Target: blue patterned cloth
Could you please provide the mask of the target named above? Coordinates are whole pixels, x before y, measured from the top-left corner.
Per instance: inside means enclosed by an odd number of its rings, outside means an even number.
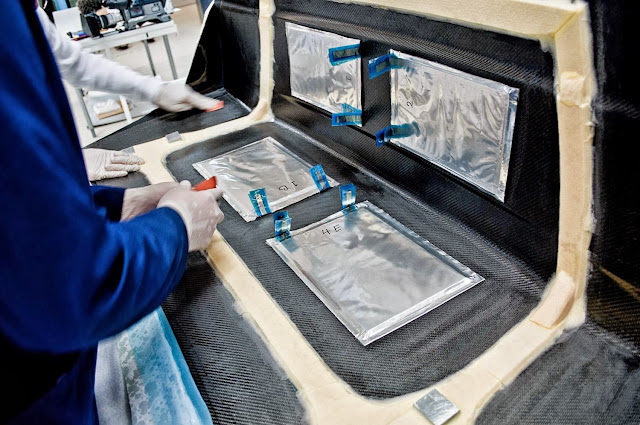
[[[116,342],[130,406],[132,423],[136,425],[154,425],[173,424],[196,425],[213,425],[209,412],[195,384],[170,326],[163,311],[159,308],[117,337]]]

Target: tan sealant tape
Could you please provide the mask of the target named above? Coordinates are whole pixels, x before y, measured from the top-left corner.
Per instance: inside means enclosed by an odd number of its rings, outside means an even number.
[[[567,1],[471,0],[452,2],[445,0],[396,0],[389,6],[382,0],[355,0],[351,3],[390,8],[404,12],[539,40],[552,46],[556,62],[558,119],[560,154],[560,209],[557,277],[551,281],[539,306],[481,356],[462,370],[434,386],[460,408],[461,412],[449,423],[454,424],[472,423],[484,405],[497,390],[508,384],[539,355],[568,327],[582,324],[585,313],[585,287],[591,231],[591,100],[594,90],[591,38],[586,5],[581,2],[571,3]],[[220,235],[216,234],[207,252],[215,269],[271,352],[298,390],[311,424],[416,424],[429,422],[412,406],[414,402],[428,392],[429,388],[397,398],[381,401],[370,400],[360,396],[330,370],[285,314]],[[153,184],[174,179],[163,165],[166,155],[178,149],[273,119],[270,106],[273,87],[273,0],[261,0],[259,22],[261,51],[260,102],[250,115],[221,125],[182,135],[183,140],[169,145],[164,138],[136,146],[135,151],[147,160],[142,169]]]

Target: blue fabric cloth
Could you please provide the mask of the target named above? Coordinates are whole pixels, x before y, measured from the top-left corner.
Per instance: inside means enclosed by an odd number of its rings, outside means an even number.
[[[129,401],[131,416],[133,424],[161,425],[170,424],[212,425],[211,416],[197,388],[163,310],[160,308],[118,336],[116,342]]]
[[[0,118],[1,122],[0,163],[0,244],[3,248],[0,258],[0,349],[5,387],[10,394],[3,398],[0,421],[14,423],[87,424],[96,423],[93,389],[97,342],[121,331],[156,309],[178,282],[186,265],[188,243],[185,226],[176,211],[161,208],[124,223],[118,223],[124,192],[120,189],[91,187],[88,183],[71,113],[53,57],[35,14],[33,0],[3,2],[0,25],[5,35],[0,38]]]

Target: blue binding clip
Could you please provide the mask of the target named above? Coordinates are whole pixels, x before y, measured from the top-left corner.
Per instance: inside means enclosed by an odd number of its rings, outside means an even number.
[[[261,188],[249,192],[249,197],[251,201],[257,216],[258,217],[271,213],[267,197],[265,188]]]
[[[330,183],[323,169],[321,164],[319,164],[309,169],[309,172],[317,187],[320,192],[331,188]]]
[[[399,69],[403,67],[405,61],[399,58],[392,53],[390,53],[377,58],[375,58],[370,60],[368,65],[369,73],[369,79],[375,78],[393,69]]]
[[[350,183],[340,186],[340,194],[342,206],[343,211],[349,211],[355,209],[356,195],[356,188],[353,183]]]
[[[275,238],[280,242],[290,237],[291,219],[289,216],[287,211],[281,211],[274,214]]]
[[[413,123],[411,124],[391,125],[377,132],[376,133],[376,146],[380,147],[392,139],[403,138],[408,137],[412,135],[417,134],[417,124]]]
[[[332,126],[358,125],[362,125],[362,111],[347,104],[342,104],[342,112],[332,114]]]
[[[352,60],[360,58],[359,44],[353,44],[355,45],[342,46],[329,49],[329,60],[332,66],[338,65]]]

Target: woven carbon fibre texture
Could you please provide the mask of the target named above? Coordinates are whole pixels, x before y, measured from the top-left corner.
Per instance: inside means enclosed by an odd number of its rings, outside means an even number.
[[[594,269],[591,274],[587,288],[587,308],[590,319],[599,324],[608,331],[613,333],[631,345],[631,349],[640,357],[640,292],[633,285],[622,283],[618,278],[614,279],[611,274],[605,274],[602,269]]]
[[[178,179],[201,180],[190,164],[270,134],[309,162],[322,162],[327,173],[343,182],[353,181],[359,187],[359,200],[368,199],[487,278],[486,282],[364,349],[263,242],[273,232],[270,216],[247,225],[224,203],[226,220],[219,229],[330,367],[361,394],[382,399],[421,388],[458,370],[490,345],[534,306],[546,280],[554,270],[557,234],[558,160],[552,57],[534,42],[372,8],[318,0],[276,1],[276,88],[274,110],[278,118],[293,125],[359,166],[344,163],[301,136],[278,124],[264,125],[189,148],[168,157],[169,168]],[[632,24],[638,16],[638,6],[629,2],[607,3],[592,1],[591,6],[599,96],[596,102],[595,167],[596,231],[592,246],[594,269],[588,287],[588,311],[593,324],[583,326],[535,362],[519,378],[491,401],[479,423],[638,423],[638,325],[638,240],[639,209],[634,204],[638,170],[624,140],[638,133],[640,88],[630,62],[638,38]],[[520,88],[521,92],[505,205],[492,200],[418,158],[394,147],[372,148],[371,134],[389,124],[389,77],[363,81],[364,129],[330,128],[328,115],[289,97],[288,60],[283,29],[285,20],[362,39],[363,63],[390,47]],[[234,78],[230,91],[248,104],[255,98],[257,37],[253,18],[258,14],[255,0],[216,3],[235,47],[224,51],[225,62],[237,64],[225,74]],[[296,229],[326,216],[340,208],[337,191],[333,189],[289,208]],[[189,332],[192,338],[218,338],[217,332],[207,324],[194,321],[175,335]],[[200,389],[215,377],[210,360],[204,359],[203,366],[191,368]],[[228,412],[246,409],[268,415],[276,406],[237,402]],[[126,131],[109,142],[124,147],[132,144]],[[209,80],[214,88],[224,71],[211,67]],[[183,298],[179,303],[181,310],[199,309]],[[364,173],[363,168],[385,177],[386,184]],[[205,54],[217,58],[213,44]],[[212,411],[217,401],[204,397]],[[190,362],[191,350],[184,353]]]
[[[91,148],[96,148],[120,150],[163,137],[177,130],[182,133],[194,131],[211,126],[223,123],[247,115],[250,110],[238,100],[223,89],[208,94],[209,97],[217,98],[225,102],[224,108],[218,111],[206,112],[195,110],[173,113],[158,109],[127,126],[87,146]]]
[[[306,423],[304,410],[299,402],[295,388],[272,358],[260,338],[235,309],[235,300],[224,287],[202,254],[193,252],[188,259],[186,271],[179,284],[162,306],[166,314],[194,379],[216,425],[235,425],[274,424],[301,425]],[[121,187],[138,187],[149,184],[142,173],[131,173],[127,177],[100,181],[101,185]]]
[[[180,283],[162,306],[166,314],[199,390],[210,411],[214,425],[260,425],[305,424],[304,411],[298,400],[295,387],[287,380],[286,376],[271,357],[266,347],[252,328],[236,311],[234,299],[221,283],[201,253],[192,253],[189,257],[186,271]]]
[[[490,402],[478,420],[480,424],[508,423],[537,424],[640,424],[640,260],[640,209],[637,199],[637,183],[640,179],[640,170],[626,140],[640,132],[640,88],[630,52],[635,50],[640,38],[636,29],[640,8],[635,2],[590,1],[590,10],[598,93],[593,103],[595,115],[594,160],[594,203],[595,229],[591,247],[592,268],[587,287],[587,308],[589,322],[537,360],[517,379]]]
[[[198,44],[187,80],[197,91],[206,93],[223,87],[248,106],[253,107],[257,104],[259,96],[259,64],[260,52],[258,22],[258,0],[250,0],[224,1],[216,0],[210,11],[207,21]]]
[[[538,359],[509,386],[495,396],[481,413],[475,424],[481,425],[500,424],[562,425],[613,424],[640,424],[640,359],[627,349],[624,344],[593,324],[589,323],[563,336],[562,340]]]
[[[276,116],[318,139],[326,138],[343,145],[341,150],[360,157],[365,166],[409,191],[422,201],[459,220],[533,268],[542,276],[549,278],[556,266],[559,180],[558,134],[554,90],[553,59],[537,42],[371,7],[336,3],[324,0],[278,0],[275,24],[275,80],[274,111]],[[508,179],[504,205],[423,159],[393,145],[377,150],[371,140],[375,132],[389,125],[391,116],[389,73],[370,81],[367,66],[368,60],[386,53],[390,48],[447,65],[466,72],[516,87],[520,90]],[[362,129],[351,127],[331,127],[329,114],[290,96],[289,61],[284,27],[286,20],[361,40],[364,125]]]
[[[598,83],[598,96],[594,102],[595,117],[594,158],[594,207],[595,229],[591,247],[593,269],[588,288],[590,317],[602,327],[622,337],[640,352],[640,204],[638,200],[638,184],[640,180],[640,168],[632,146],[640,131],[640,86],[631,52],[636,51],[640,38],[637,29],[637,20],[640,16],[640,4],[628,1],[618,2],[590,1],[590,8],[594,44],[596,74]]]
[[[268,136],[273,137],[302,158],[313,164],[322,163],[325,172],[342,183],[353,182],[357,188],[359,201],[370,200],[398,220],[483,276],[486,281],[413,322],[366,347],[362,346],[264,241],[273,236],[273,218],[268,216],[247,224],[225,201],[222,206],[226,220],[218,227],[221,233],[271,295],[286,312],[330,368],[362,395],[375,398],[388,398],[424,388],[459,370],[484,351],[529,312],[536,304],[546,282],[521,263],[457,222],[361,171],[363,167],[346,164],[306,138],[276,123],[260,125],[175,152],[167,157],[167,167],[178,180],[200,181],[202,177],[191,167],[193,163],[210,158]],[[341,209],[338,189],[333,188],[287,208],[295,229],[311,224]]]
[[[96,185],[113,187],[132,188],[143,187],[149,185],[149,182],[144,174],[140,172],[133,172],[124,177],[111,179],[102,180],[95,183]]]

